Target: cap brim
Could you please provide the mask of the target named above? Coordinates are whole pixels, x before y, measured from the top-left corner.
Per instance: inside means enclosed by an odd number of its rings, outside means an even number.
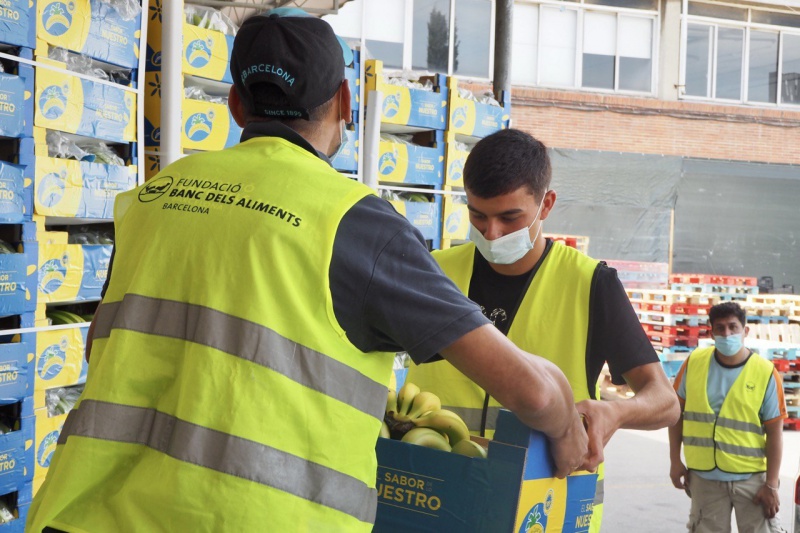
[[[302,9],[297,7],[278,7],[280,8],[275,8],[267,12],[266,15],[270,15],[275,14],[281,17],[314,17]],[[348,66],[352,64],[354,60],[354,56],[352,50],[342,38],[337,35],[336,36],[342,50],[345,66]]]

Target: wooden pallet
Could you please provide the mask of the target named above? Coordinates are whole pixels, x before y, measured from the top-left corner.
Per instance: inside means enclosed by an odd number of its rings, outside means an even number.
[[[674,336],[679,337],[695,337],[700,338],[709,336],[709,326],[688,326],[686,325],[672,326],[660,324],[651,324],[645,323],[642,324],[645,331],[649,334],[657,334]]]
[[[642,324],[652,324],[666,326],[697,326],[706,325],[707,321],[707,316],[703,315],[676,315],[654,312],[648,312],[640,311],[636,313],[639,319]]]
[[[670,278],[670,283],[695,284],[704,284],[742,286],[757,286],[757,278],[753,277],[745,277],[708,274],[673,274]]]

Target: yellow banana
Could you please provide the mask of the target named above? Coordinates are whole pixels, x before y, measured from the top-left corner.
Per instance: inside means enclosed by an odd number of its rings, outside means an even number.
[[[385,412],[388,413],[392,412],[397,413],[397,395],[395,391],[390,389],[388,390],[387,403]]]
[[[386,438],[390,438],[390,431],[388,426],[386,422],[382,422],[380,433],[380,437]]]
[[[413,401],[410,409],[407,415],[408,419],[416,418],[425,414],[431,411],[441,410],[441,402],[438,396],[430,392],[424,391],[416,395]]]
[[[474,457],[487,458],[487,451],[477,443],[469,439],[464,439],[459,441],[452,446],[452,452],[458,454],[470,457]]]
[[[420,390],[418,386],[412,383],[406,382],[400,389],[397,394],[397,402],[398,406],[397,413],[399,415],[406,415],[408,412],[416,395],[419,394]]]
[[[455,413],[451,411],[443,409],[439,409],[425,414],[411,421],[418,427],[432,428],[448,436],[450,444],[454,445],[460,441],[465,439],[469,439],[469,429],[462,419]]]
[[[390,377],[389,385],[389,389],[392,391],[396,391],[397,387],[397,380],[396,375],[394,370],[392,370]]]
[[[409,431],[403,436],[402,441],[405,442],[445,451],[451,451],[451,448],[443,435],[432,429],[428,428],[414,428]]]

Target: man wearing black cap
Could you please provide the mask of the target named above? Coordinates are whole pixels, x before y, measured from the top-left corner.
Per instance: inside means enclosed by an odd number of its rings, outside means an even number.
[[[559,477],[594,464],[585,462],[587,439],[566,378],[554,365],[517,349],[482,316],[481,312],[439,271],[417,230],[365,186],[339,175],[327,161],[341,143],[341,129],[351,116],[349,87],[344,79],[342,48],[326,22],[281,11],[247,20],[235,39],[231,68],[235,83],[228,102],[233,116],[244,129],[241,144],[225,151],[191,155],[169,166],[141,188],[119,195],[115,208],[116,246],[113,272],[93,324],[89,377],[80,403],[66,421],[47,478],[30,509],[27,530],[100,531],[371,531],[377,507],[375,450],[395,351],[406,350],[419,363],[440,353],[529,424],[549,436]]]

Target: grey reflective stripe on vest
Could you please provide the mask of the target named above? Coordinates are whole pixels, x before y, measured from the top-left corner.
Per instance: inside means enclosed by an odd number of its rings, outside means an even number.
[[[750,457],[762,458],[766,456],[765,449],[761,448],[755,448],[740,446],[720,442],[716,444],[718,449],[729,454]]]
[[[175,301],[128,294],[121,302],[103,303],[96,316],[94,338],[107,338],[114,328],[179,339],[216,349],[271,369],[307,387],[340,401],[382,421],[385,410],[387,387],[368,378],[354,369],[326,355],[303,346],[284,337],[264,326],[207,307]]]
[[[481,408],[455,407],[457,406],[442,405],[442,409],[450,410],[459,415],[466,424],[470,431],[476,432],[480,431],[483,409]],[[490,406],[487,411],[486,430],[495,430],[500,407],[496,406]]]
[[[178,460],[271,487],[342,512],[368,523],[374,523],[377,504],[377,492],[355,478],[280,450],[259,443],[193,424],[156,410],[84,399],[69,415],[63,427],[58,443],[63,445],[71,435],[147,446]]]
[[[717,422],[717,426],[745,432],[754,433],[758,435],[765,435],[762,426],[750,423],[727,418],[720,417]]]
[[[685,446],[709,447],[712,448],[714,447],[714,440],[711,438],[694,437],[690,436],[688,437],[684,437],[683,442]]]
[[[702,422],[714,423],[716,419],[716,415],[712,413],[706,413],[690,411],[684,411],[683,418],[685,421]]]
[[[596,491],[595,496],[593,501],[593,505],[599,505],[603,504],[604,498],[604,479],[598,479],[596,487]]]

